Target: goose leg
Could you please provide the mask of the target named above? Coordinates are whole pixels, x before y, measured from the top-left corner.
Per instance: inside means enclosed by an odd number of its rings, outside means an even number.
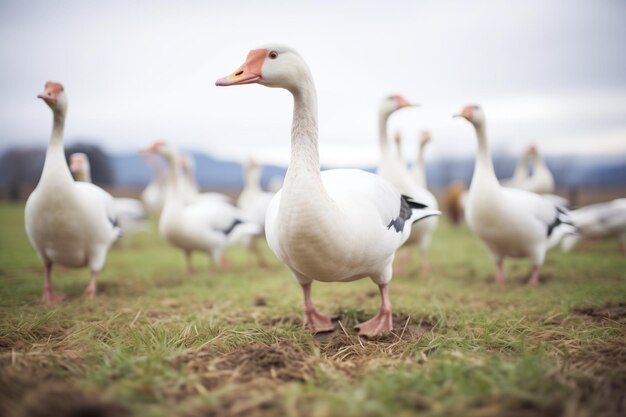
[[[54,290],[51,280],[52,262],[48,262],[44,264],[45,271],[44,274],[44,285],[42,297],[42,302],[47,305],[48,305],[60,302],[62,300],[62,296],[58,295]]]
[[[304,326],[312,329],[315,333],[333,331],[334,327],[332,320],[337,318],[337,316],[331,316],[318,312],[313,305],[311,298],[311,282],[306,284],[301,284],[303,290],[304,300]]]
[[[185,252],[186,258],[186,263],[187,273],[189,274],[193,274],[195,271],[193,266],[192,257],[192,253],[191,251],[187,251]]]
[[[359,330],[359,335],[362,336],[373,337],[391,331],[393,327],[392,318],[392,309],[389,297],[388,286],[386,283],[379,286],[382,301],[380,309],[375,317],[354,327]]]
[[[531,278],[530,276],[529,284],[533,287],[537,287],[539,284],[539,279],[540,275],[539,274],[540,270],[538,265],[533,265],[532,269]]]
[[[496,261],[496,273],[495,280],[497,284],[501,287],[505,287],[505,276],[503,268],[503,259],[501,258]]]
[[[96,279],[97,273],[96,271],[92,271],[89,284],[88,285],[84,293],[86,297],[90,299],[94,299],[96,295]]]

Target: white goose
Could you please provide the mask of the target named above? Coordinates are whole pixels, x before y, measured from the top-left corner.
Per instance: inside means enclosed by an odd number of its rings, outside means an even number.
[[[246,241],[253,235],[261,234],[262,230],[260,226],[245,221],[242,213],[236,207],[218,200],[202,200],[191,203],[185,204],[179,187],[180,181],[179,159],[176,151],[166,143],[157,141],[147,150],[162,155],[168,163],[168,179],[169,185],[165,198],[165,203],[159,221],[159,231],[161,235],[168,243],[181,249],[185,252],[188,272],[193,273],[192,254],[195,250],[209,254],[215,268],[222,259],[223,252],[229,246]]]
[[[622,198],[606,202],[594,204],[570,211],[570,215],[574,223],[580,229],[580,237],[584,238],[599,238],[618,237],[622,253],[626,254],[626,198]],[[574,247],[578,241],[579,236],[568,236],[563,240],[562,249],[568,251]]]
[[[146,210],[143,203],[137,199],[129,198],[114,198],[113,200],[115,213],[118,221],[118,224],[124,235],[146,230],[148,227],[148,222]],[[90,163],[88,156],[84,153],[73,153],[70,157],[70,169],[77,181],[92,183]]]
[[[164,176],[163,167],[160,160],[157,160],[158,157],[150,152],[146,152],[145,150],[138,151],[153,171],[153,178],[142,192],[141,195],[141,199],[150,213],[155,214],[160,213],[164,205],[166,185],[166,179]]]
[[[223,202],[230,203],[231,201],[230,197],[222,193],[214,192],[208,192],[200,193],[198,185],[195,178],[195,163],[193,157],[188,155],[181,155],[180,159],[183,175],[180,179],[179,185],[182,189],[180,191],[186,204],[195,202],[206,199],[211,200],[218,200]]]
[[[270,248],[289,268],[302,287],[304,296],[304,323],[315,331],[333,330],[332,317],[318,312],[311,302],[311,284],[313,280],[328,282],[344,282],[369,277],[379,286],[382,302],[380,310],[374,318],[357,326],[360,335],[373,336],[392,330],[392,316],[387,283],[392,279],[392,263],[395,252],[408,237],[411,223],[428,216],[439,215],[438,211],[427,209],[403,196],[391,184],[380,177],[360,170],[340,169],[320,172],[316,89],[308,66],[296,51],[286,46],[270,45],[250,51],[244,64],[232,74],[217,81],[218,86],[258,83],[266,86],[284,88],[292,93],[294,100],[294,107],[291,140],[291,158],[283,187],[272,200],[266,216],[266,235]]]
[[[513,176],[510,178],[505,179],[501,181],[502,185],[507,187],[514,188],[522,189],[524,182],[528,179],[529,175],[528,165],[529,161],[529,153],[527,148],[521,155],[515,168]]]
[[[419,188],[427,189],[427,183],[425,166],[424,161],[424,150],[426,146],[431,140],[432,137],[430,131],[424,130],[421,134],[419,139],[418,148],[415,161],[412,168],[411,173],[414,182]]]
[[[532,158],[533,164],[533,170],[532,175],[528,176],[517,188],[523,189],[532,192],[539,194],[552,194],[554,191],[554,179],[551,172],[538,152],[537,148],[534,146],[530,146],[527,151],[528,155]]]
[[[259,224],[264,230],[266,214],[271,201],[276,193],[264,191],[259,184],[262,170],[260,165],[250,158],[244,166],[244,176],[245,180],[244,187],[237,200],[237,206],[242,210],[248,221]],[[269,266],[258,246],[258,238],[249,241],[248,248],[256,255],[259,266],[264,267]]]
[[[467,105],[458,116],[464,118],[474,125],[478,141],[478,149],[474,171],[465,208],[466,221],[472,231],[481,238],[488,248],[496,265],[496,282],[500,285],[504,285],[505,280],[503,268],[504,257],[529,257],[532,263],[531,285],[538,286],[540,268],[543,263],[546,251],[558,243],[564,235],[576,233],[576,229],[565,211],[535,193],[503,187],[499,183],[495,175],[488,147],[484,114],[481,108],[475,105]]]
[[[87,297],[92,298],[96,295],[96,275],[104,265],[108,249],[119,235],[119,230],[115,225],[115,221],[112,197],[102,189],[92,184],[74,181],[65,160],[63,140],[63,133],[67,108],[67,98],[62,84],[54,82],[46,82],[44,93],[38,95],[53,111],[53,128],[41,177],[37,186],[28,199],[25,208],[25,226],[28,237],[44,265],[45,271],[42,301],[47,304],[60,301],[61,297],[55,293],[51,280],[51,271],[54,264],[75,268],[87,266],[91,269],[91,278],[85,293]]]
[[[379,142],[381,155],[378,167],[378,174],[393,184],[401,193],[434,209],[438,208],[437,200],[427,189],[417,186],[413,181],[404,161],[398,160],[398,152],[390,146],[387,134],[387,126],[389,117],[396,111],[403,108],[413,106],[402,97],[398,95],[386,97],[381,103],[379,113]],[[420,251],[420,267],[423,272],[427,272],[430,268],[427,252],[434,232],[438,223],[437,217],[431,217],[413,225],[410,237],[405,244],[406,248],[400,253],[396,270],[399,274],[404,270],[411,254],[410,247],[417,245]]]

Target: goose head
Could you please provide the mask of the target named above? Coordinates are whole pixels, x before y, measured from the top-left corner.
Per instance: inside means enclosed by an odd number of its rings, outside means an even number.
[[[216,81],[216,86],[226,86],[256,83],[271,87],[284,88],[291,91],[295,90],[305,80],[311,80],[309,68],[303,59],[294,49],[283,45],[273,44],[257,48],[250,51],[244,63],[236,70],[226,77],[221,78]]]
[[[36,96],[45,101],[48,106],[55,112],[59,112],[64,113],[67,108],[67,98],[62,84],[53,81],[49,81],[45,83],[44,91]]]
[[[193,176],[194,175],[195,167],[195,163],[193,159],[190,155],[181,155],[180,157],[180,161],[181,167],[184,173],[189,176]]]
[[[160,155],[169,161],[174,162],[176,159],[176,152],[172,145],[164,141],[158,140],[154,142],[148,147],[143,149],[144,152],[149,152],[155,154]]]
[[[477,105],[466,105],[459,114],[456,114],[452,117],[460,117],[464,118],[474,125],[474,127],[480,127],[484,126],[485,122],[485,116],[483,111],[481,107]]]
[[[385,119],[386,119],[394,112],[403,108],[410,107],[417,107],[417,104],[413,104],[407,101],[403,96],[399,95],[390,95],[382,100],[379,109],[380,116]]]
[[[90,165],[88,157],[85,153],[73,153],[70,157],[70,171],[78,178],[82,178],[86,177],[88,172],[90,172]]]
[[[527,154],[532,156],[536,156],[538,153],[537,147],[534,145],[529,145],[526,151]]]

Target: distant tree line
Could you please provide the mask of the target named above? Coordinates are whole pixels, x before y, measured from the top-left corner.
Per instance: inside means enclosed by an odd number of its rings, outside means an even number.
[[[24,199],[37,184],[41,175],[45,159],[46,147],[38,147],[25,148],[13,147],[6,150],[0,158],[0,185],[6,198],[14,201]],[[115,180],[110,156],[97,145],[85,142],[78,142],[65,147],[66,160],[69,164],[69,157],[72,153],[81,152],[86,154],[90,160],[92,181],[96,184],[102,186],[111,186]]]

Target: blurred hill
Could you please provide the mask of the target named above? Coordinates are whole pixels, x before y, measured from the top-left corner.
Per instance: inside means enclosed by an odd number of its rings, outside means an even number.
[[[558,187],[599,186],[626,186],[626,154],[621,155],[545,157],[546,162],[553,173]],[[95,146],[82,143],[68,146],[68,151],[86,151],[99,157],[100,163],[92,165],[94,179],[103,178],[102,185],[140,189],[152,179],[152,170],[143,158],[137,153],[128,153],[108,155]],[[12,148],[6,150],[0,157],[0,190],[5,197],[18,198],[24,194],[20,189],[32,189],[38,180],[43,165],[45,154],[45,148]],[[195,161],[197,182],[204,189],[213,189],[238,191],[243,185],[243,174],[241,162],[222,160],[200,152],[186,152],[192,155]],[[474,161],[473,156],[468,158],[429,160],[426,167],[429,185],[434,188],[447,186],[453,181],[461,181],[468,185],[473,171]],[[494,158],[494,167],[499,178],[511,178],[518,157],[498,153]],[[285,176],[286,168],[274,165],[266,165],[263,170],[261,183],[266,188],[273,179]],[[110,171],[103,176],[95,172],[101,168]],[[370,167],[366,169],[373,172],[375,167]]]

